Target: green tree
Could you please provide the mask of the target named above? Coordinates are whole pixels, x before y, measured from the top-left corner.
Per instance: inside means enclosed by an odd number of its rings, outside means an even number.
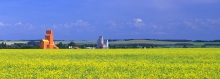
[[[3,41],[0,45],[0,48],[3,48]]]
[[[156,46],[153,44],[150,46],[153,48]]]
[[[75,46],[77,45],[73,42],[71,42],[67,45],[70,46]]]
[[[3,47],[6,48],[7,48],[7,44],[5,42]]]
[[[2,42],[0,45],[0,48],[6,48],[7,47],[6,43]]]
[[[61,42],[60,41],[57,45],[57,47],[61,48],[65,48],[65,45]]]
[[[187,48],[186,44],[184,44],[183,48]]]

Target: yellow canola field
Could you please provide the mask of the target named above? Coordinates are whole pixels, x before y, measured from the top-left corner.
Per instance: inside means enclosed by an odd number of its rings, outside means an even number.
[[[175,79],[180,78],[202,78],[220,79],[220,49],[218,48],[172,48],[165,49],[88,49],[72,50],[68,49],[64,50],[52,50],[32,49],[26,50],[16,49],[12,49],[0,50],[0,79],[8,79],[17,78],[21,79],[25,78],[32,79],[50,78],[55,79],[72,79],[79,78],[86,79],[84,78],[95,79],[110,79],[115,78],[125,79],[132,78],[143,79],[150,78],[152,79],[171,78]]]

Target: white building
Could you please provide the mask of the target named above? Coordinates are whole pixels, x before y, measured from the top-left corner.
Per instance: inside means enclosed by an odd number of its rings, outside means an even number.
[[[108,39],[105,39],[104,42],[104,48],[108,49],[109,45],[108,43]]]
[[[103,36],[99,36],[99,39],[97,41],[97,48],[104,48],[108,49],[109,46],[108,41],[107,39],[103,39]]]

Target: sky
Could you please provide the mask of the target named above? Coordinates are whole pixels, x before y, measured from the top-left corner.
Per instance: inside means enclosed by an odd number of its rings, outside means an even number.
[[[0,0],[0,40],[30,40],[43,39],[45,35],[45,30],[53,30],[55,40],[97,40],[99,36],[103,36],[106,39],[176,39],[199,40],[213,40],[220,39],[220,0]]]

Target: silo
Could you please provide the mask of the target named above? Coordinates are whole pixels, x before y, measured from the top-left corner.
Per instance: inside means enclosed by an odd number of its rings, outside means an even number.
[[[105,39],[104,41],[105,47],[104,48],[108,49],[109,46],[108,39]]]
[[[99,39],[97,41],[97,48],[103,48],[104,43],[103,36],[99,36]]]

